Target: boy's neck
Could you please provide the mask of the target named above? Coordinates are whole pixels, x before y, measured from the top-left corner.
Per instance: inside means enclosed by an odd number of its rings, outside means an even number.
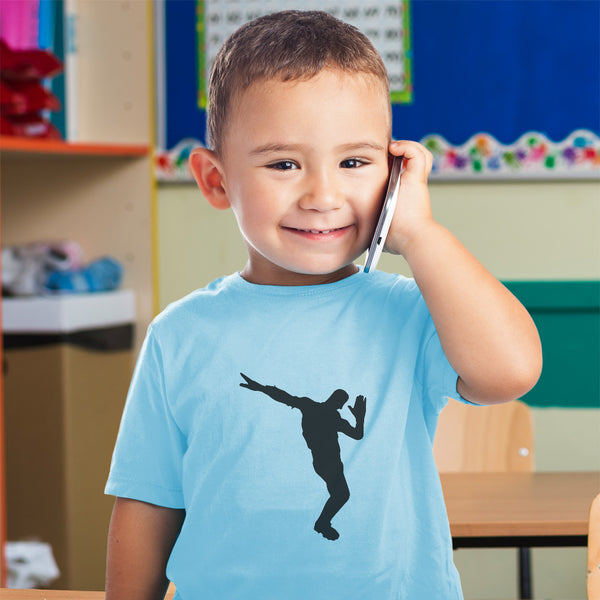
[[[299,286],[320,285],[332,283],[336,282],[351,276],[357,273],[359,269],[355,264],[351,263],[332,273],[314,274],[297,273],[283,269],[279,272],[275,273],[271,272],[267,274],[261,273],[252,267],[249,261],[239,275],[250,283],[261,285],[286,286]]]

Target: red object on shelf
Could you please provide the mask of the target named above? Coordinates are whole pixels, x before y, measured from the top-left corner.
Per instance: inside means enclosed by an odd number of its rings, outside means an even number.
[[[29,113],[20,115],[0,116],[0,135],[7,136],[15,136],[31,138],[43,138],[62,139],[60,131],[49,121],[37,113]]]
[[[59,100],[42,84],[41,79],[56,76],[62,69],[62,63],[57,57],[47,50],[36,49],[26,50],[12,50],[4,41],[0,40],[0,135],[36,138],[62,139],[61,132],[42,113],[47,110],[56,111],[62,109]]]
[[[0,70],[2,78],[6,79],[29,80],[48,78],[54,77],[62,71],[63,67],[62,63],[54,54],[49,51],[40,49],[22,50],[12,50],[4,41],[0,40]]]
[[[0,97],[1,113],[5,116],[10,115],[31,113],[45,110],[58,111],[61,109],[61,104],[57,97],[46,88],[38,80],[24,81],[13,81],[0,79]]]
[[[26,111],[25,109],[26,105],[26,101],[23,95],[8,85],[0,78],[0,100],[1,112],[21,113]]]

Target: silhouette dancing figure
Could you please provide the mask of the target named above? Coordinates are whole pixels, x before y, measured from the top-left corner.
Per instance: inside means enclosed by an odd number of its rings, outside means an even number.
[[[313,528],[327,539],[334,540],[339,539],[339,533],[332,527],[331,522],[334,517],[350,498],[350,492],[344,475],[338,436],[338,431],[358,441],[364,436],[364,421],[366,409],[366,397],[357,395],[354,406],[348,405],[357,422],[354,427],[339,414],[349,397],[346,391],[339,389],[333,392],[325,402],[316,402],[309,398],[293,396],[275,386],[262,385],[241,373],[245,381],[239,385],[250,390],[262,392],[273,399],[302,412],[302,434],[312,454],[314,471],[325,481],[329,493],[329,497]]]

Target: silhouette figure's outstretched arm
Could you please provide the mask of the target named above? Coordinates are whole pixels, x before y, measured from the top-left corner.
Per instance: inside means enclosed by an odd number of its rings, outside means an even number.
[[[263,385],[253,380],[242,373],[239,373],[246,382],[240,383],[240,386],[255,391],[261,392],[267,395],[277,401],[293,408],[299,408],[299,404],[300,398],[291,395],[275,386]]]
[[[364,432],[364,422],[366,411],[366,398],[361,395],[356,397],[354,406],[348,405],[349,408],[356,420],[356,424],[354,428],[345,419],[341,419],[342,421],[340,428],[340,431],[346,435],[356,440],[362,439]]]

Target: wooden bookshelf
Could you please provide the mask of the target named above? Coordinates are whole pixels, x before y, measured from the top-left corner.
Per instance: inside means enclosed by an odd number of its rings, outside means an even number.
[[[77,83],[77,138],[73,141],[0,137],[1,176],[0,181],[1,239],[3,247],[39,241],[74,240],[82,246],[86,263],[106,254],[117,259],[124,267],[123,287],[134,290],[136,299],[136,311],[134,353],[138,350],[157,303],[155,289],[155,187],[152,163],[152,2],[148,0],[109,2],[105,0],[76,0],[78,50],[81,62]],[[63,567],[69,576],[58,583],[82,589],[102,589],[104,565],[94,565],[98,578],[83,581],[85,555],[90,549],[76,546],[72,563]],[[4,484],[4,457],[15,449],[4,446],[3,410],[10,400],[5,393],[0,405],[0,542],[4,541],[10,521],[2,491]],[[124,398],[107,398],[107,402],[123,402]],[[13,497],[11,506],[19,506]],[[79,527],[75,522],[67,527]]]

